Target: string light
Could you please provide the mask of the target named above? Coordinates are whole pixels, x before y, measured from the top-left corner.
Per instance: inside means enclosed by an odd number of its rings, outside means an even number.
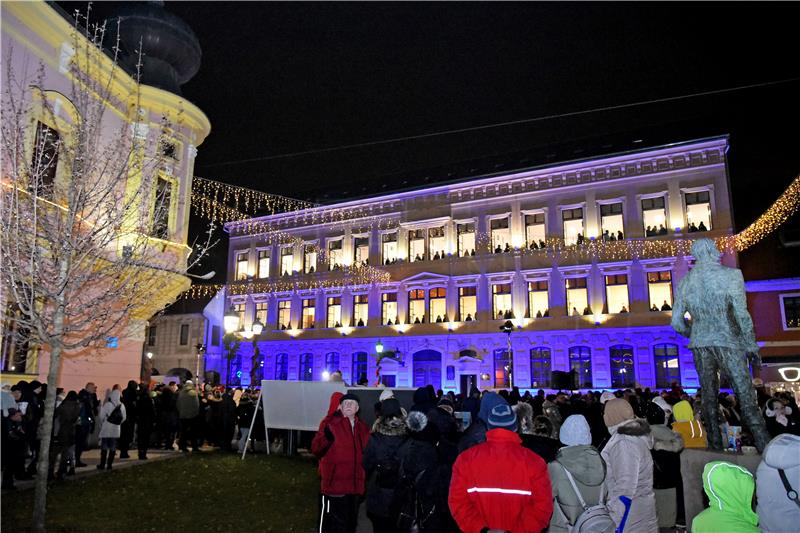
[[[754,222],[744,230],[736,235],[735,244],[736,251],[743,251],[761,240],[782,224],[800,208],[800,176],[797,176],[782,195]]]
[[[195,176],[192,182],[192,194],[202,196],[222,204],[232,204],[233,209],[250,215],[259,214],[273,214],[290,211],[295,211],[314,207],[318,204],[267,193]]]

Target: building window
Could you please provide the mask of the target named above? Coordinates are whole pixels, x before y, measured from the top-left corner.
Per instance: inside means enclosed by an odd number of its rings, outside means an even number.
[[[236,280],[245,280],[248,275],[248,255],[249,255],[247,251],[236,252]]]
[[[641,203],[642,207],[642,213],[643,227],[645,232],[645,236],[649,237],[661,235],[666,235],[668,231],[665,226],[666,215],[665,200],[665,196],[658,196],[660,197],[642,199]]]
[[[149,327],[148,332],[148,346],[155,346],[156,344],[156,340],[157,326],[153,325]]]
[[[600,206],[601,218],[602,240],[607,241],[624,240],[623,211],[623,204],[619,202],[610,204],[603,204]]]
[[[159,177],[157,180],[155,194],[153,213],[153,222],[151,234],[153,237],[161,239],[168,239],[169,235],[169,221],[171,208],[172,190],[172,184],[169,180]]]
[[[475,254],[475,223],[459,223],[457,226],[457,252],[459,257],[474,256]]]
[[[605,275],[606,295],[606,300],[608,312],[612,314],[619,313],[629,313],[628,279],[626,274]]]
[[[328,352],[325,357],[325,370],[331,373],[335,371],[339,370],[340,362],[340,357],[339,353],[335,352]]]
[[[313,354],[309,353],[305,353],[300,355],[300,362],[298,370],[298,381],[313,381]]]
[[[800,295],[781,295],[782,305],[783,325],[784,329],[796,329],[800,328]]]
[[[368,355],[366,352],[355,352],[352,357],[351,383],[368,385],[367,373]]]
[[[710,191],[701,191],[699,192],[685,193],[686,224],[688,232],[708,231],[712,229],[712,224],[710,195]]]
[[[588,346],[573,346],[568,349],[569,357],[570,369],[577,378],[579,388],[592,388],[591,350]]]
[[[477,319],[477,305],[476,286],[468,286],[466,287],[459,287],[459,321],[471,321]]]
[[[360,327],[366,326],[368,323],[368,295],[366,294],[353,295],[353,317],[352,322],[353,326]]]
[[[545,217],[544,213],[537,213],[533,214],[525,214],[525,221],[526,246],[531,249],[538,249],[546,247],[546,242]]]
[[[493,306],[493,318],[499,320],[513,318],[512,314],[511,284],[492,284]]]
[[[284,353],[280,353],[276,355],[275,366],[274,379],[279,380],[288,380],[288,354]]]
[[[216,325],[214,325],[211,329],[211,346],[219,346],[220,344],[220,327]]]
[[[369,265],[369,237],[354,237],[354,265]]]
[[[537,347],[530,350],[531,382],[531,388],[549,388],[551,385],[551,353],[550,349],[542,347]]]
[[[493,252],[498,253],[511,250],[511,236],[509,224],[509,217],[490,220],[490,228]]]
[[[425,322],[425,291],[422,289],[413,289],[408,292],[409,303],[408,301],[408,318],[407,323],[416,324]]]
[[[425,260],[425,234],[423,229],[408,230],[408,256],[409,262],[421,261]]]
[[[258,250],[258,278],[265,278],[269,277],[270,273],[270,255],[268,250]]]
[[[505,388],[509,386],[509,371],[510,363],[509,354],[506,348],[502,348],[494,350],[495,376],[495,388]]]
[[[342,327],[341,318],[341,296],[327,297],[327,319],[326,326],[329,328]]]
[[[446,288],[434,288],[429,290],[429,306],[430,312],[429,314],[431,322],[449,322],[449,318],[447,317],[446,302]]]
[[[666,388],[671,387],[673,383],[680,384],[680,369],[678,351],[678,345],[665,343],[654,345],[653,350],[656,379],[656,388]]]
[[[181,324],[180,329],[180,336],[179,343],[182,347],[188,345],[189,329],[189,324]]]
[[[566,290],[568,315],[572,316],[587,315],[592,314],[588,304],[587,278],[569,278],[565,280]]]
[[[234,310],[238,316],[238,322],[240,330],[244,330],[245,317],[245,313],[246,307],[245,303],[238,303],[233,305]]]
[[[647,273],[648,286],[650,309],[652,311],[671,311],[673,298],[672,292],[671,271],[656,271]]]
[[[313,329],[315,325],[315,299],[312,298],[308,299],[302,299],[302,312],[301,329]]]
[[[530,318],[541,318],[549,316],[549,305],[548,280],[528,281],[528,308]]]
[[[610,353],[611,375],[612,387],[618,389],[634,387],[635,381],[635,375],[633,351],[633,347],[628,345],[616,345],[610,347]]]
[[[397,293],[381,293],[381,324],[388,325],[398,324],[398,320]]]
[[[446,255],[446,250],[445,232],[444,227],[428,228],[428,256],[433,260],[444,259]]]
[[[341,269],[343,262],[343,239],[333,240],[328,242],[328,252],[329,270],[337,270]]]
[[[291,316],[291,300],[279,300],[278,303],[278,324],[277,322],[278,329],[282,330],[291,329],[291,324],[290,320]]]
[[[392,232],[390,233],[381,234],[382,250],[381,249],[382,257],[382,261],[384,265],[394,264],[397,260],[397,253],[398,249],[397,246],[398,232]]]
[[[280,270],[282,276],[290,276],[293,272],[293,247],[290,246],[286,247],[281,247],[281,261]]]
[[[255,308],[254,321],[258,320],[263,326],[267,324],[267,302],[258,302],[255,304]]]
[[[317,260],[317,256],[316,245],[312,244],[305,244],[304,247],[303,261],[303,265],[304,273],[308,274],[316,271]]]
[[[563,234],[565,245],[582,244],[584,239],[584,231],[583,208],[562,209]]]
[[[52,198],[56,175],[60,142],[60,136],[57,130],[53,129],[41,122],[37,122],[35,138],[33,150],[33,158],[31,164],[31,169],[36,181],[35,185],[37,196]]]

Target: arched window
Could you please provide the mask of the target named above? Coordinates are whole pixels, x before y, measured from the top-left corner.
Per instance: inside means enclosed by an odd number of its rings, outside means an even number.
[[[336,352],[328,352],[325,357],[325,370],[331,373],[339,369],[340,355]]]
[[[428,349],[415,352],[412,358],[413,364],[414,387],[422,387],[430,384],[436,389],[441,388],[441,377],[442,357],[441,353],[435,350]]]
[[[630,388],[634,387],[635,381],[635,371],[634,364],[633,347],[629,345],[615,345],[610,347],[610,360],[612,387],[617,388]]]
[[[368,355],[367,352],[355,352],[352,357],[351,384],[355,383],[356,384],[368,381],[367,380],[367,359]]]
[[[670,388],[673,382],[680,384],[681,380],[680,371],[678,345],[674,344],[665,343],[661,344],[657,344],[653,346],[653,351],[656,379],[656,388]]]
[[[274,380],[288,380],[288,354],[284,353],[280,353],[276,355],[275,364],[275,373]]]
[[[495,388],[505,388],[509,386],[509,355],[506,348],[502,348],[494,350],[495,384]]]
[[[300,355],[300,363],[298,371],[298,381],[312,381],[313,377],[313,354],[309,353],[305,353]]]
[[[549,348],[541,347],[535,347],[530,350],[531,380],[531,388],[547,388],[551,387],[551,352]]]
[[[570,369],[575,372],[578,379],[578,384],[580,388],[592,388],[593,384],[592,380],[591,357],[591,349],[586,346],[574,346],[569,348],[569,353]]]

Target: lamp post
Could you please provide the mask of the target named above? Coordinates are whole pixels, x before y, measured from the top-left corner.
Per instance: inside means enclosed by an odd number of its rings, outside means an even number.
[[[507,334],[507,345],[508,363],[507,367],[509,379],[509,387],[513,389],[513,350],[511,340],[511,333],[514,328],[514,326],[511,320],[506,320],[504,324],[499,329]]]
[[[203,343],[199,343],[195,345],[196,351],[196,366],[195,379],[199,386],[200,383],[200,373],[201,361],[202,357],[205,352],[206,348]]]

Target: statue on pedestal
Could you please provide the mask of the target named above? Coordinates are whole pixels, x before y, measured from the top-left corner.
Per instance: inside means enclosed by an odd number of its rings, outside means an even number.
[[[719,450],[723,449],[718,399],[719,391],[719,371],[726,373],[741,406],[743,422],[753,434],[758,452],[763,451],[770,439],[765,422],[759,410],[747,363],[747,354],[751,354],[758,362],[758,348],[751,318],[747,309],[743,278],[741,270],[720,265],[721,254],[711,239],[699,239],[692,244],[691,253],[696,261],[695,265],[679,284],[674,304],[671,325],[676,332],[690,339],[689,347],[692,351],[702,390],[702,411],[710,448]],[[687,311],[691,317],[688,321],[683,317]]]

